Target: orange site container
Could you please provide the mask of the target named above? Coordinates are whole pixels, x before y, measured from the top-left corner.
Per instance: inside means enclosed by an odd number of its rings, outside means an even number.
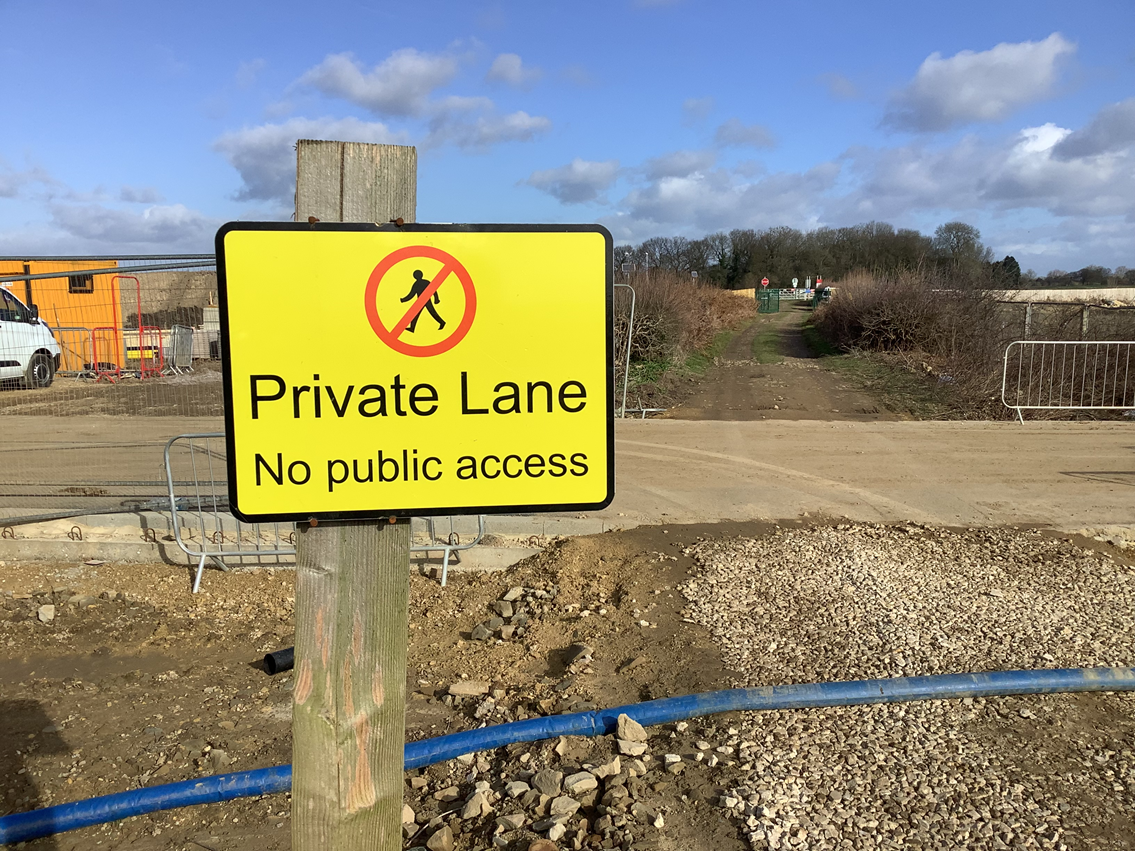
[[[112,283],[112,274],[84,274],[85,270],[117,267],[117,261],[0,261],[0,276],[26,274],[62,273],[60,277],[27,281],[9,282],[2,285],[27,305],[36,305],[41,318],[50,326],[62,351],[60,371],[72,372],[93,369],[91,328],[112,328],[117,330],[115,344],[108,349],[105,340],[99,342],[98,359],[105,363],[109,357],[117,367],[126,366],[122,340],[122,312],[118,287]]]

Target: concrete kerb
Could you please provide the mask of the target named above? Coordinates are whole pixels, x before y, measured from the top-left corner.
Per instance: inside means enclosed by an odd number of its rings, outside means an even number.
[[[196,562],[179,548],[174,537],[170,513],[157,511],[139,511],[112,514],[82,515],[67,519],[6,527],[4,537],[0,539],[0,561],[110,561],[124,563],[162,563],[180,566],[194,566]],[[499,571],[540,552],[547,543],[559,537],[595,534],[617,528],[599,517],[530,514],[526,515],[491,515],[486,518],[486,537],[479,546],[455,554],[450,563],[450,571]],[[268,566],[292,567],[291,557],[266,556],[261,560],[249,557],[230,560],[234,569]],[[441,553],[415,552],[411,558],[411,565],[423,574],[440,569]],[[415,544],[427,543],[425,520],[416,517],[412,526]],[[181,514],[184,535],[197,519],[193,514]],[[236,521],[223,514],[222,525],[232,529]]]

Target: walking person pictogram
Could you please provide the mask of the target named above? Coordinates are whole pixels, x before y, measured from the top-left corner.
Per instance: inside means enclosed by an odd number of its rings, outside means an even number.
[[[425,292],[431,281],[423,278],[423,274],[419,269],[413,272],[414,281],[408,294],[399,301],[403,303],[415,300]],[[437,322],[439,331],[445,327],[445,322],[435,309],[434,304],[440,303],[439,293],[435,290],[431,299],[425,301],[424,307]],[[416,323],[422,311],[420,307],[409,323],[406,330],[412,333],[415,329]]]
[[[398,249],[385,256],[375,267],[368,278],[364,299],[367,319],[380,340],[396,352],[413,357],[432,357],[449,351],[465,337],[473,324],[477,305],[476,291],[470,274],[457,258],[443,250],[423,245],[410,245]],[[418,317],[426,308],[438,324],[439,338],[429,342],[415,344],[406,339],[407,332],[415,329]],[[447,301],[448,322],[442,318],[433,305],[440,303],[439,289],[451,281],[451,274],[461,289],[446,288],[453,297]],[[387,274],[406,261],[415,261],[400,269],[415,269],[409,293],[400,298],[404,285],[398,282],[406,272]],[[435,262],[439,265],[431,280],[424,278],[419,264],[422,259]],[[391,314],[385,318],[380,314],[379,303]],[[386,287],[379,296],[380,286],[385,279]],[[403,309],[393,306],[395,302],[402,302]],[[459,315],[456,322],[452,314],[456,310]],[[434,338],[433,332],[429,332],[427,338]]]

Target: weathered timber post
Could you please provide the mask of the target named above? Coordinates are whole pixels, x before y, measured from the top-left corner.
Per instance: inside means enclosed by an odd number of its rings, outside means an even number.
[[[296,590],[295,682],[293,712],[293,848],[297,851],[392,851],[401,847],[401,824],[409,572],[410,523],[406,518],[393,523],[383,520],[298,524]],[[296,221],[305,222],[310,216],[326,222],[385,222],[398,218],[413,222],[416,214],[416,150],[411,147],[300,140],[297,146]]]

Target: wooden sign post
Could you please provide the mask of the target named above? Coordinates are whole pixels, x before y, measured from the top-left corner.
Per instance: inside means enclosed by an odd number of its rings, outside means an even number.
[[[297,851],[392,851],[401,847],[401,827],[409,571],[410,521],[404,518],[392,524],[385,520],[297,524],[295,679],[293,718],[293,848]],[[416,149],[409,147],[301,140],[297,146],[296,220],[385,222],[397,218],[414,222],[416,211]]]
[[[297,851],[391,851],[400,847],[411,516],[597,510],[614,497],[613,238],[601,225],[414,224],[416,155],[413,148],[350,143],[300,141],[298,147],[296,222],[232,222],[221,227],[216,237],[222,337],[229,508],[242,521],[297,523],[295,679],[293,718],[293,848]]]

